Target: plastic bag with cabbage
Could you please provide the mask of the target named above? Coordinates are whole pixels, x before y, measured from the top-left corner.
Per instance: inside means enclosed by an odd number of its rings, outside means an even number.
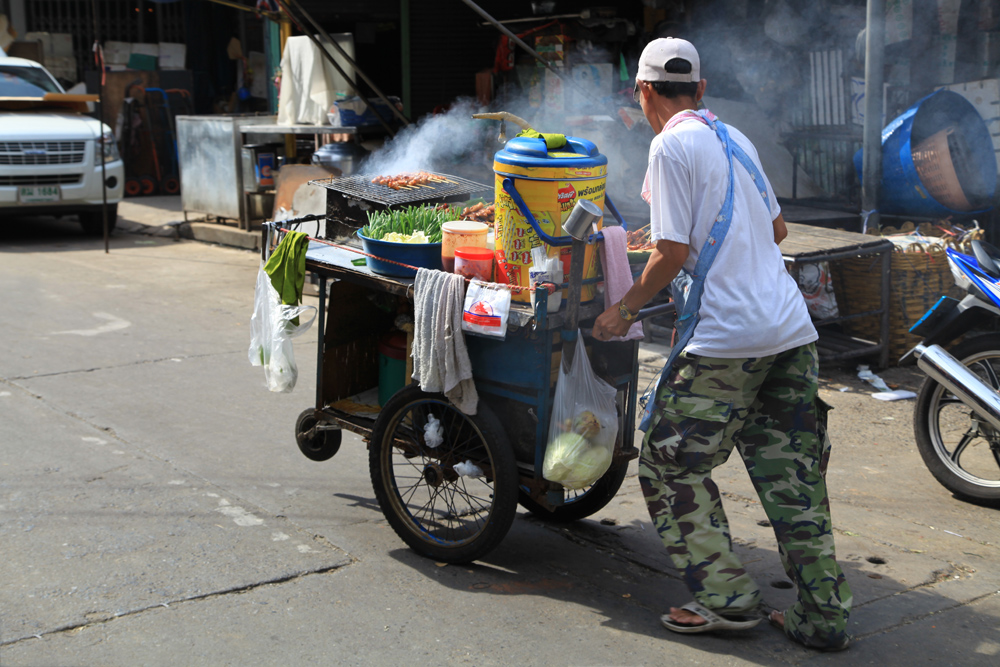
[[[543,477],[549,481],[557,482],[570,489],[579,489],[594,483],[609,469],[618,433],[618,417],[615,399],[617,391],[593,373],[581,335],[578,334],[572,366],[567,373],[561,363],[549,428],[549,435],[543,465]]]

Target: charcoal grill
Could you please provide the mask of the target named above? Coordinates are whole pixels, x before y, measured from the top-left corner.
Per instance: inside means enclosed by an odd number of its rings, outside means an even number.
[[[354,175],[345,177],[316,180],[309,183],[327,188],[327,236],[332,237],[349,236],[366,224],[368,211],[389,209],[406,205],[437,203],[449,203],[466,200],[476,193],[492,193],[494,186],[479,183],[463,178],[442,173],[426,172],[436,177],[443,178],[445,182],[432,182],[409,189],[394,190],[386,186],[371,183],[376,174]]]

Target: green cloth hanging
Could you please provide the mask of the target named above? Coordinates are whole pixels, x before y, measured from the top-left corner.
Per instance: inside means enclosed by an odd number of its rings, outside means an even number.
[[[544,139],[547,149],[556,149],[564,147],[567,143],[565,135],[552,133],[541,133],[532,129],[528,129],[522,131],[516,135],[517,137],[538,138]]]
[[[301,232],[292,231],[287,233],[270,257],[265,265],[264,270],[268,275],[283,304],[294,306],[301,302],[305,276],[305,267],[306,253],[308,246],[308,235]]]

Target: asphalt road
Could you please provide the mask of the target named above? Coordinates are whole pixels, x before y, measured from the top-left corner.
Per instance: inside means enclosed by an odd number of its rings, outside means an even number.
[[[363,441],[348,433],[336,458],[317,464],[300,455],[293,438],[294,418],[313,400],[315,331],[296,340],[300,383],[292,394],[269,394],[261,371],[246,361],[257,257],[249,252],[190,242],[118,233],[106,255],[101,240],[84,238],[73,221],[4,221],[0,257],[0,665],[383,665],[422,662],[445,664],[646,665],[920,664],[993,665],[1000,661],[1000,512],[958,502],[926,472],[912,443],[911,402],[878,403],[850,370],[823,369],[823,397],[836,408],[831,418],[835,450],[829,475],[839,554],[855,593],[854,644],[846,654],[820,654],[800,648],[766,625],[732,636],[672,636],[657,621],[662,612],[689,599],[649,523],[633,473],[613,503],[592,518],[569,526],[548,526],[521,512],[504,542],[487,559],[470,566],[440,565],[409,552],[384,521],[371,490]],[[769,529],[740,463],[733,459],[718,472],[738,550],[772,605],[781,607],[792,599]],[[920,378],[910,370],[892,368],[882,378],[914,390]],[[657,363],[656,351],[646,351],[647,374]]]

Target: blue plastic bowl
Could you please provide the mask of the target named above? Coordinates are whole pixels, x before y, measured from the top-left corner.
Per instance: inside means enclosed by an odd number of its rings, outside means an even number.
[[[411,266],[438,270],[442,269],[441,251],[442,243],[414,244],[375,240],[362,235],[359,230],[358,235],[362,242],[362,246],[365,252],[376,257],[366,257],[366,265],[372,272],[388,276],[413,278],[416,274],[416,270],[381,260],[390,260]]]

